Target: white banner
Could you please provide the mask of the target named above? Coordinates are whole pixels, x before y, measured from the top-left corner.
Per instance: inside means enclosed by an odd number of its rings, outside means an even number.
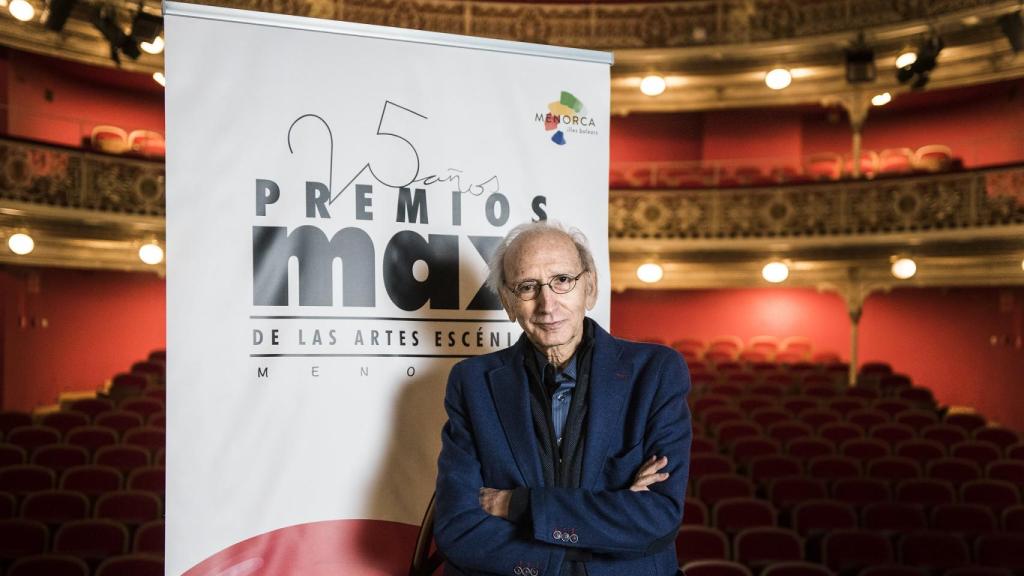
[[[599,267],[600,299],[592,317],[608,326],[607,194],[610,54],[171,3],[165,4],[167,100],[168,388],[167,573],[196,575],[405,574],[419,523],[433,490],[447,373],[458,359],[506,347],[520,336],[484,285],[487,255],[514,225],[547,217],[577,227],[589,237]]]

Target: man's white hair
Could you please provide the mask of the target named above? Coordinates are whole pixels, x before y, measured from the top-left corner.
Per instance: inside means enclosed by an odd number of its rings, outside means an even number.
[[[586,237],[581,231],[575,228],[567,228],[558,222],[546,220],[535,222],[530,222],[519,225],[510,230],[493,253],[489,261],[489,272],[487,280],[487,285],[498,294],[503,286],[507,287],[507,279],[505,275],[505,259],[510,250],[520,242],[529,238],[550,234],[563,236],[573,242],[577,250],[583,271],[588,271],[594,274],[595,279],[594,286],[596,291],[596,268],[593,256]]]

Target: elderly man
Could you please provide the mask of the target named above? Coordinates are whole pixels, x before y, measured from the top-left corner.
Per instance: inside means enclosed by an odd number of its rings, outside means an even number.
[[[543,222],[522,225],[512,230],[492,257],[489,284],[496,290],[509,317],[520,324],[525,334],[509,349],[461,361],[451,371],[444,401],[449,420],[443,429],[436,490],[435,536],[439,550],[447,557],[446,574],[466,575],[505,574],[512,576],[670,576],[678,573],[674,542],[682,518],[691,436],[690,414],[685,399],[690,377],[681,356],[668,348],[616,339],[584,315],[597,300],[597,278],[593,259],[581,234]]]

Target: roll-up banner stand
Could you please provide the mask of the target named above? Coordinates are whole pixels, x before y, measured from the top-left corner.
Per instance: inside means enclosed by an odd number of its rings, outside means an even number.
[[[610,293],[607,237],[610,54],[170,2],[164,5],[166,41],[168,397],[166,572],[192,576],[406,574],[421,519],[433,492],[447,374],[457,360],[510,346],[521,334],[484,284],[489,254],[512,226],[541,219],[556,220],[586,233],[597,260],[600,297],[591,317],[608,327]]]

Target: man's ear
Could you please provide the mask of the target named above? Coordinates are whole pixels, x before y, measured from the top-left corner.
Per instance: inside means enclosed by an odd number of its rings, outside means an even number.
[[[509,320],[513,322],[517,320],[514,307],[511,304],[507,290],[499,288],[498,295],[503,308],[508,316]]]
[[[594,271],[588,271],[585,275],[586,280],[585,284],[586,292],[586,306],[587,310],[592,310],[596,304],[598,295],[596,280],[596,275]]]

